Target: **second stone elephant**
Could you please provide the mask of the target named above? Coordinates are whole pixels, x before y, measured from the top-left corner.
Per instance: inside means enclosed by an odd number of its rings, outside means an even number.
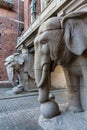
[[[69,98],[69,105],[67,109],[67,110],[75,112],[86,111],[87,111],[87,12],[73,12],[62,18],[56,17],[51,18],[44,22],[40,27],[36,38],[34,43],[35,49],[35,61],[34,65],[35,73],[35,78],[37,86],[39,89],[39,95],[41,100],[40,101],[42,104],[48,101],[49,100],[48,96],[50,83],[48,80],[50,76],[49,72],[53,71],[58,64],[62,65],[65,75],[67,83]],[[55,116],[55,114],[51,116],[51,117]],[[41,113],[44,115],[44,112]],[[42,100],[43,98],[43,102]]]
[[[35,87],[34,78],[34,72],[33,68],[34,60],[34,56],[33,54],[29,54],[27,49],[23,49],[22,52],[23,53],[16,53],[13,55],[8,56],[5,60],[5,65],[7,70],[7,74],[10,82],[13,86],[14,88],[12,89],[12,93],[16,93],[15,94],[19,93],[23,90],[25,91],[29,91],[30,89]],[[15,74],[17,78],[19,83],[18,84],[17,86],[16,82],[15,78],[14,80]]]

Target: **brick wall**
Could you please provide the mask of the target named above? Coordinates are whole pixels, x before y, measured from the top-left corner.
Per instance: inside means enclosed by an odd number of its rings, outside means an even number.
[[[38,15],[41,11],[41,7],[40,3],[41,5],[40,0],[37,0],[37,4],[36,8],[37,12],[36,10],[37,14]]]
[[[24,0],[24,30],[25,30],[29,27],[30,21],[29,16],[30,18],[30,11],[29,7],[30,3],[30,0],[26,0],[25,2]]]
[[[16,51],[15,48],[17,42],[18,30],[18,22],[14,20],[17,20],[18,18],[18,0],[14,0],[14,5],[12,9],[13,10],[8,10],[4,8],[0,8],[0,81],[8,80],[7,74],[6,71],[4,64],[4,61],[6,57],[12,54]],[[21,5],[20,9],[21,11],[20,10],[21,14],[20,12],[21,19],[23,22],[23,15],[22,15],[24,11],[23,10],[23,0],[20,5]]]

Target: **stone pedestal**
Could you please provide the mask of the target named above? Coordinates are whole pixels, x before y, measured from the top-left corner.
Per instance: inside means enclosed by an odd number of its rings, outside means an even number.
[[[41,115],[39,118],[39,125],[45,130],[87,130],[87,112],[74,113],[70,112],[66,112],[62,114],[62,115],[54,117],[55,118],[50,119],[46,119]]]

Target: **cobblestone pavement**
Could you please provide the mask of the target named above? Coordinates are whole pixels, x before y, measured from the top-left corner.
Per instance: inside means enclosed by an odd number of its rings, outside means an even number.
[[[6,114],[17,111],[31,109],[35,108],[39,108],[39,104],[37,100],[37,96],[29,96],[27,97],[23,97],[10,99],[0,100],[0,115]]]
[[[6,98],[5,99],[5,94],[3,99],[3,95],[1,96],[0,101],[0,130],[42,130],[38,124],[38,119],[40,115],[39,105],[40,105],[38,101],[37,102],[38,92],[30,92],[32,93],[23,94],[15,96],[13,95],[12,97],[12,94],[9,98],[8,94]],[[63,103],[67,102],[67,92],[64,90],[58,90],[60,91],[56,90],[58,91],[52,91],[53,95],[54,93],[56,97],[56,101],[59,103]]]

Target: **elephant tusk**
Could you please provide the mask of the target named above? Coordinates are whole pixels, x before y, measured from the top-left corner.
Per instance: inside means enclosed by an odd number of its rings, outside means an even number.
[[[42,85],[38,85],[37,88],[42,88]]]

